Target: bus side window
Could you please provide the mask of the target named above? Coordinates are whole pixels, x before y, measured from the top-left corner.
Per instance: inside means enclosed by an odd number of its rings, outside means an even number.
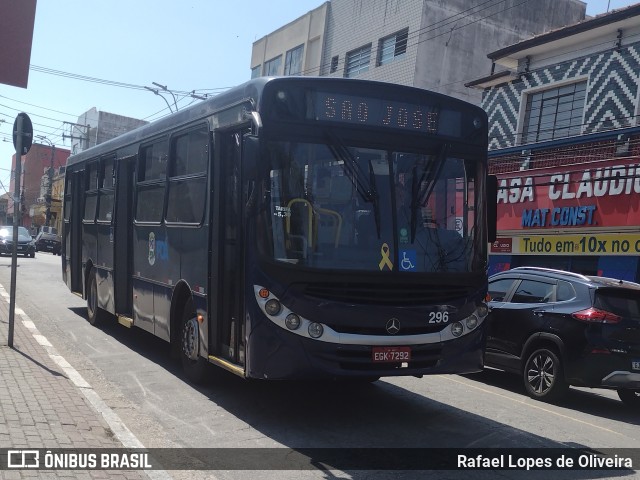
[[[161,223],[164,204],[167,156],[167,148],[166,141],[162,140],[149,145],[143,146],[140,150],[138,158],[136,190],[137,194],[135,218],[137,222],[144,222]]]
[[[99,187],[99,200],[98,221],[105,221],[110,222],[112,216],[114,193],[114,169],[115,157],[111,157],[102,160],[100,166]]]
[[[85,196],[85,200],[83,220],[86,223],[91,223],[95,221],[96,211],[98,200],[97,190],[98,186],[98,162],[96,161],[88,164],[86,170]]]
[[[207,124],[202,126],[183,135],[173,138],[171,146],[170,172],[166,222],[198,224],[203,221],[206,191],[206,177],[209,153],[209,133]]]
[[[69,221],[71,217],[72,198],[73,186],[73,176],[69,170],[65,177],[65,183],[64,206],[63,208],[64,218],[65,221]]]

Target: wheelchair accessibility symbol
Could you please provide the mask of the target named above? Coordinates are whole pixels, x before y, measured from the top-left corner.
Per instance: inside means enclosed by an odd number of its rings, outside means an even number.
[[[417,261],[417,255],[415,250],[407,250],[405,251],[401,251],[402,257],[400,261],[400,270],[404,271],[408,271],[415,270]]]

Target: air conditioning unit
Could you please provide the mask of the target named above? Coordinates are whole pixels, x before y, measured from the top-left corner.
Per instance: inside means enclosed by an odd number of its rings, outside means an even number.
[[[36,199],[36,203],[40,204],[44,204],[45,202],[45,197],[39,197]]]
[[[625,156],[629,156],[630,152],[630,134],[619,134],[616,139],[615,144],[615,156],[620,156],[621,157]]]

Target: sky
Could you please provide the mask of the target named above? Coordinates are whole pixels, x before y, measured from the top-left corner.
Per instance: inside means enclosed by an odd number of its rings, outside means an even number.
[[[174,91],[213,95],[249,80],[252,43],[321,5],[323,0],[196,0],[37,0],[28,85],[26,89],[0,84],[0,195],[9,189],[11,158],[15,151],[12,140],[12,127],[18,113],[25,112],[31,118],[35,136],[45,136],[47,140],[33,140],[45,144],[53,143],[60,148],[70,148],[70,140],[62,137],[70,133],[64,122],[76,122],[79,116],[94,107],[101,111],[152,121],[169,113],[167,102],[174,107],[173,96],[165,94],[166,100],[141,87],[155,87],[153,81]],[[588,15],[595,15],[633,4],[640,0],[586,0]],[[178,109],[198,100],[188,96],[176,95]]]

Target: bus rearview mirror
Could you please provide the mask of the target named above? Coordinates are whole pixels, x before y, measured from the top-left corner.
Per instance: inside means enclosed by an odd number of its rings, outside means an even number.
[[[497,204],[498,180],[496,175],[488,175],[487,180],[487,226],[488,242],[491,243],[495,242],[497,235]]]
[[[253,178],[257,174],[257,170],[259,158],[259,142],[258,137],[251,135],[245,135],[243,142],[243,151],[245,174],[245,178]]]

